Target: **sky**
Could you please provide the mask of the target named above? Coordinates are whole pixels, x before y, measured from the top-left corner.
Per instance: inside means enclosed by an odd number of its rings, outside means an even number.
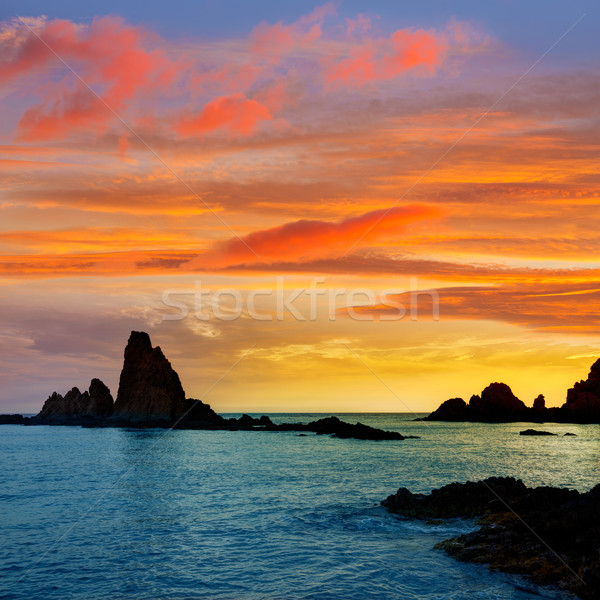
[[[428,412],[450,397],[468,398],[495,380],[507,383],[527,405],[543,393],[550,407],[563,404],[568,387],[585,376],[600,354],[599,173],[600,125],[599,14],[594,2],[439,1],[411,2],[231,2],[140,3],[7,0],[0,11],[0,412],[37,412],[48,395],[101,378],[116,396],[124,346],[131,330],[146,330],[176,368],[188,396],[202,399],[219,412]]]

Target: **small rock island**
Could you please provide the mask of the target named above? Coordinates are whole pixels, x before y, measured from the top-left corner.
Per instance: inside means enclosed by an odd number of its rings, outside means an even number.
[[[124,352],[124,359],[116,401],[106,385],[98,379],[92,379],[88,391],[81,392],[76,386],[63,396],[55,391],[45,402],[41,410],[34,418],[21,415],[0,415],[0,424],[49,425],[96,427],[149,427],[187,429],[287,431],[309,432],[341,438],[350,438],[366,440],[402,440],[412,436],[404,436],[397,432],[386,431],[358,423],[347,423],[334,416],[324,418],[308,423],[290,423],[274,424],[268,416],[257,418],[245,414],[238,418],[224,418],[200,400],[187,398],[178,375],[159,346],[153,348],[149,335],[144,332],[132,331]]]

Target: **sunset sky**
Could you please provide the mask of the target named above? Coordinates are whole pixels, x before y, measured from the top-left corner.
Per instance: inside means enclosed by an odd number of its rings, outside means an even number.
[[[202,398],[218,412],[430,411],[450,396],[468,398],[492,381],[504,381],[528,405],[542,392],[551,406],[563,404],[567,390],[600,355],[600,69],[598,4],[594,2],[463,1],[286,3],[203,0],[184,4],[5,0],[0,11],[0,412],[37,412],[50,392],[87,387],[92,377],[100,377],[116,395],[124,345],[131,330],[147,330],[179,373],[188,397]],[[432,304],[439,298],[439,320]]]

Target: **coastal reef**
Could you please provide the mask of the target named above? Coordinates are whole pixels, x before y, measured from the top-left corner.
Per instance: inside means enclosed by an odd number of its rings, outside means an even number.
[[[493,569],[527,576],[540,585],[557,585],[560,589],[574,593],[584,600],[600,599],[600,485],[585,493],[563,488],[543,487],[529,488],[520,480],[512,478],[492,477],[482,481],[450,484],[426,494],[413,494],[407,488],[402,488],[382,502],[389,512],[418,519],[478,518],[478,527],[474,532],[441,542],[436,546],[459,560],[486,564]]]

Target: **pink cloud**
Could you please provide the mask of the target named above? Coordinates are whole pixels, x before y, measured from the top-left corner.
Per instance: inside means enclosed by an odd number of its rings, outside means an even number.
[[[141,29],[127,25],[118,17],[97,18],[87,27],[64,20],[41,21],[30,26],[36,33],[20,22],[14,22],[11,35],[4,35],[0,44],[0,81],[6,82],[29,73],[49,64],[56,65],[64,71],[65,67],[57,57],[74,66],[84,81],[95,89],[102,99],[113,111],[120,112],[141,92],[146,93],[170,85],[178,73],[180,65],[170,62],[161,50],[148,50],[144,48],[145,33]],[[27,110],[18,124],[17,130],[19,139],[30,141],[64,137],[75,130],[88,129],[101,132],[113,117],[110,111],[88,90],[75,80],[75,89],[62,89],[58,97],[51,98]]]
[[[348,57],[325,62],[324,75],[326,83],[332,85],[362,86],[368,82],[390,80],[407,71],[424,71],[432,75],[445,59],[450,46],[451,36],[449,32],[438,32],[433,30],[412,29],[408,28],[396,31],[387,38],[376,38],[366,39],[349,47]],[[348,26],[348,32],[355,33],[357,25],[352,22]],[[455,29],[461,36],[462,41],[465,32]]]

